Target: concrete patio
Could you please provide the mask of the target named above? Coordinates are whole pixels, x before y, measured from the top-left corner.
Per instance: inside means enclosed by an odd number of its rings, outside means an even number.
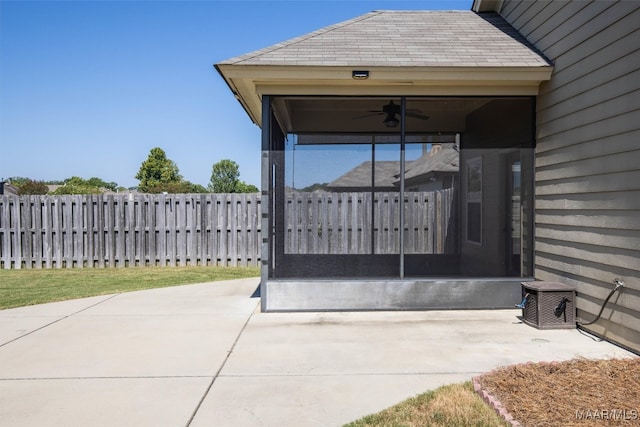
[[[414,395],[447,383],[461,382],[499,366],[530,361],[564,360],[575,357],[602,358],[633,356],[629,352],[608,343],[598,341],[575,330],[538,330],[518,322],[519,310],[475,311],[284,313],[264,314],[259,312],[259,298],[252,297],[260,280],[246,279],[119,294],[0,311],[0,426],[9,426],[331,426],[340,425],[385,408]]]

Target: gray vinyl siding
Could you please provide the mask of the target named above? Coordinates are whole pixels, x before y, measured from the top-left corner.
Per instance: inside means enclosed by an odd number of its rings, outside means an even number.
[[[555,64],[551,81],[542,83],[537,101],[536,147],[535,272],[537,279],[576,284],[578,291],[578,318],[586,322],[594,318],[613,286],[612,280],[618,276],[627,286],[612,298],[599,321],[587,329],[636,351],[640,351],[640,1],[514,1],[506,0],[500,14]]]

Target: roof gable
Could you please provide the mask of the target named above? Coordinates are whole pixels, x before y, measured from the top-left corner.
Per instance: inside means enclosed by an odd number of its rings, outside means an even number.
[[[221,64],[258,65],[353,66],[422,66],[549,66],[550,62],[539,53],[512,27],[496,13],[479,14],[469,11],[374,11],[356,18],[333,25],[296,38],[221,62]]]

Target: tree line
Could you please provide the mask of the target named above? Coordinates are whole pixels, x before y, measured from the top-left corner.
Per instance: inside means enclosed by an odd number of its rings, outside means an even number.
[[[129,189],[119,186],[114,182],[106,182],[96,177],[85,179],[76,176],[60,181],[43,181],[20,177],[9,178],[8,182],[17,188],[20,195],[37,195],[48,194],[59,195],[82,194],[100,194],[106,191],[118,192],[128,190],[135,190],[142,193],[245,193],[260,192],[257,187],[240,180],[239,164],[231,160],[225,159],[213,164],[210,181],[207,187],[189,182],[183,178],[176,163],[167,157],[165,151],[158,147],[151,149],[148,157],[142,163],[135,177],[139,182],[138,186]],[[48,191],[51,185],[59,186],[53,191]]]

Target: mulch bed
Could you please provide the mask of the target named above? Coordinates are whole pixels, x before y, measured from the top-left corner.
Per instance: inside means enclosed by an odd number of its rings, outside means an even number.
[[[564,362],[538,363],[530,363],[500,368],[474,379],[475,390],[506,419],[514,425],[520,425],[524,427],[561,426],[565,427],[582,426],[640,426],[640,358],[603,360],[575,359]]]

